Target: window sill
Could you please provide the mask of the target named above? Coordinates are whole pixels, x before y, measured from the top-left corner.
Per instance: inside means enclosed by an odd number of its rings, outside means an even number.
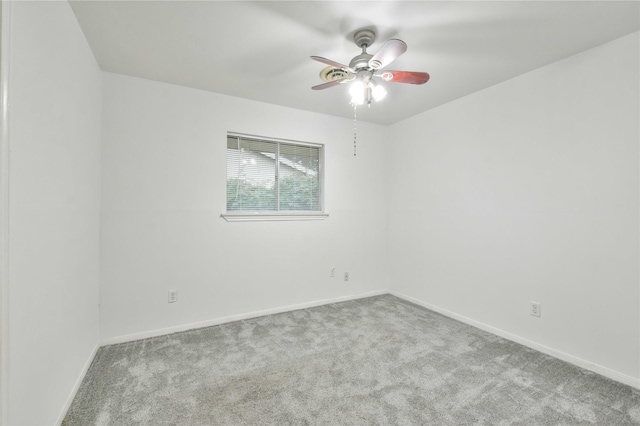
[[[329,214],[325,213],[316,212],[314,213],[231,213],[221,214],[221,217],[225,219],[228,222],[268,221],[298,221],[321,220],[328,218]]]

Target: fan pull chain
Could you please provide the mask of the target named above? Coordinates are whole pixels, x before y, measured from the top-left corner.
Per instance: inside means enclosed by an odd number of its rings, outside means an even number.
[[[356,155],[356,148],[357,130],[357,125],[356,127],[357,121],[357,107],[354,103],[354,158]]]

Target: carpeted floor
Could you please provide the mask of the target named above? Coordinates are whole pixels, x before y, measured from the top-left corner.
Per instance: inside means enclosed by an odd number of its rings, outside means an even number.
[[[490,425],[623,425],[640,424],[640,391],[448,318],[390,295],[374,297],[273,315],[149,339],[104,347],[100,349],[64,421],[63,425]]]

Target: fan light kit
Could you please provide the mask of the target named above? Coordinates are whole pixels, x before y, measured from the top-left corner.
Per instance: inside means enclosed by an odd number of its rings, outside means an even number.
[[[398,83],[404,83],[420,85],[426,83],[429,79],[429,74],[424,72],[397,71],[393,70],[381,71],[407,50],[407,45],[400,39],[391,39],[385,42],[375,55],[368,54],[366,50],[375,41],[375,32],[369,29],[361,29],[354,34],[354,40],[357,46],[362,49],[362,53],[354,57],[350,62],[348,66],[332,60],[317,56],[311,56],[311,59],[329,65],[320,72],[320,77],[325,83],[313,86],[312,90],[321,90],[337,86],[341,84],[350,83],[349,93],[351,97],[350,103],[354,106],[354,156],[355,154],[355,134],[356,106],[366,104],[370,106],[372,100],[380,101],[388,94],[383,86],[374,81],[374,77],[378,77],[387,82]]]

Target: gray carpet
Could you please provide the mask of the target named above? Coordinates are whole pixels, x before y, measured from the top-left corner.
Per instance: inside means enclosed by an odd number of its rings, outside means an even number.
[[[62,425],[431,425],[576,425],[580,424],[619,425],[640,424],[640,391],[448,318],[390,295],[385,295],[268,316],[149,339],[104,347],[100,349]]]

